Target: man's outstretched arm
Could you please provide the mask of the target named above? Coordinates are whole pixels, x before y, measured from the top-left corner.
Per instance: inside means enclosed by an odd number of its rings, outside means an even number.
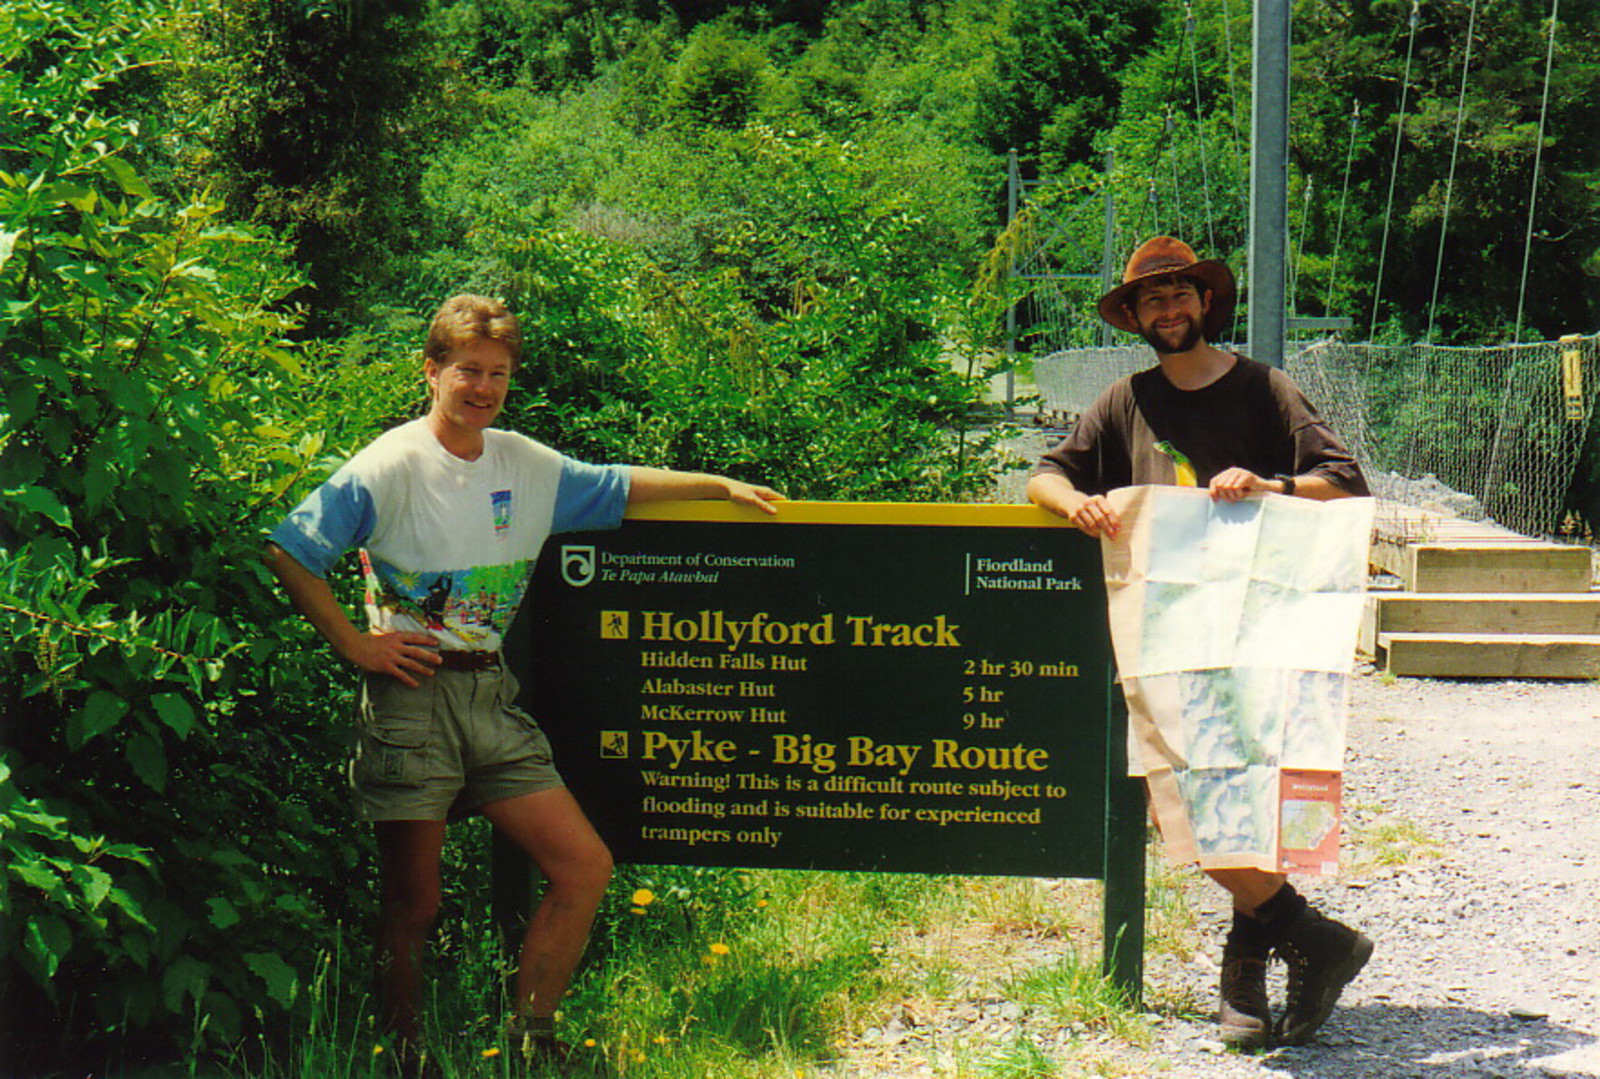
[[[629,505],[662,500],[724,499],[743,505],[751,506],[770,514],[778,512],[773,503],[784,500],[784,496],[768,487],[750,484],[718,475],[686,472],[642,466],[632,466],[628,499]]]

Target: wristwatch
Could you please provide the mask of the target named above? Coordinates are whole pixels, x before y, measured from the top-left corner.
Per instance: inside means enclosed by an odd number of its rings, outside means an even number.
[[[1296,489],[1296,483],[1295,479],[1292,475],[1282,474],[1273,477],[1283,485],[1282,493],[1287,496],[1294,496]]]

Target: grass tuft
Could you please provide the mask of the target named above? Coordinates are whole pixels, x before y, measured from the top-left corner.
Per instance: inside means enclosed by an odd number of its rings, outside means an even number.
[[[979,1074],[986,1079],[1053,1079],[1061,1073],[1058,1064],[1029,1037],[1019,1035],[1003,1047],[994,1051],[979,1064]]]
[[[1015,979],[1009,986],[1010,994],[1019,1004],[1045,1012],[1074,1032],[1105,1034],[1141,1046],[1148,1046],[1152,1040],[1148,1022],[1120,988],[1101,975],[1098,962],[1088,964],[1072,949],[1054,964]]]
[[[1443,856],[1443,846],[1413,821],[1401,818],[1388,817],[1379,820],[1363,828],[1357,837],[1357,868],[1394,868],[1437,859]]]

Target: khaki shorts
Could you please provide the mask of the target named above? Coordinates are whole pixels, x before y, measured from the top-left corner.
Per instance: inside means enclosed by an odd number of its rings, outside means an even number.
[[[484,804],[564,785],[553,764],[549,741],[532,718],[513,705],[518,689],[517,680],[504,667],[480,672],[438,671],[414,689],[387,675],[365,675],[357,717],[356,745],[349,772],[358,815],[366,821],[455,819],[477,812]]]

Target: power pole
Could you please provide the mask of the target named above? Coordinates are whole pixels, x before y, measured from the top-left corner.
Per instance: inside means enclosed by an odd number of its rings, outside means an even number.
[[[1286,334],[1288,135],[1290,36],[1290,0],[1255,0],[1252,59],[1252,90],[1253,98],[1248,281],[1248,341],[1252,357],[1263,363],[1281,368]]]

